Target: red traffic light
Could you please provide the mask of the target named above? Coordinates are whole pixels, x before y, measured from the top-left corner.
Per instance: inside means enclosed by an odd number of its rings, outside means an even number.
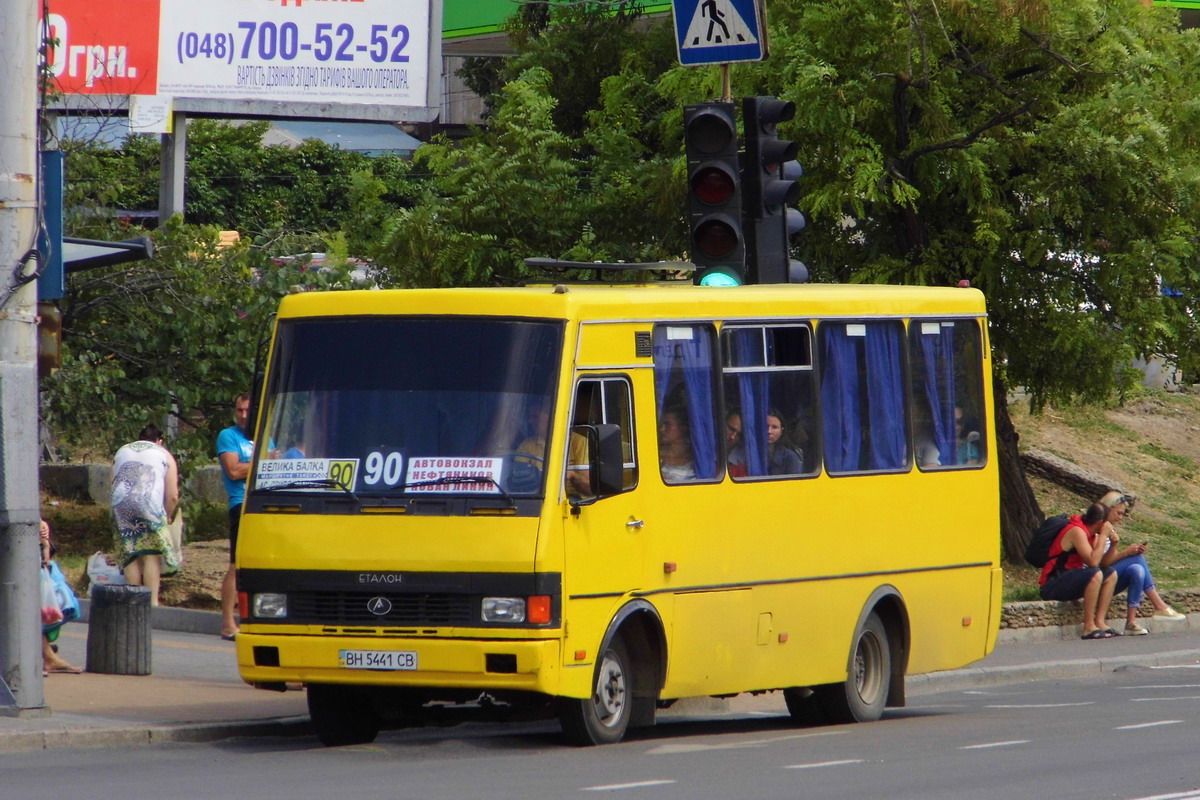
[[[737,177],[728,166],[722,163],[710,163],[704,165],[695,171],[691,177],[691,191],[694,196],[705,204],[714,205],[728,203],[737,190]]]
[[[726,258],[741,244],[741,238],[737,227],[731,220],[719,215],[705,218],[696,227],[693,234],[694,243],[704,256],[716,259]]]

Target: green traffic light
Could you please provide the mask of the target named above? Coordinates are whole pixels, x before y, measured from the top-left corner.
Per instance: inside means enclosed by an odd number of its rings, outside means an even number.
[[[740,286],[742,282],[740,274],[735,270],[731,268],[708,268],[698,279],[696,284],[700,286],[715,287],[731,287]]]

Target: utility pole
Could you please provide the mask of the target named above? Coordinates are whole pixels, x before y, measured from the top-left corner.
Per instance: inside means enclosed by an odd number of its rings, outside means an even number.
[[[39,522],[36,345],[36,260],[29,253],[36,248],[39,216],[37,100],[39,38],[36,0],[0,0],[0,28],[5,34],[4,47],[0,48],[0,121],[0,268],[0,716],[32,716],[46,713],[42,680],[38,526]]]

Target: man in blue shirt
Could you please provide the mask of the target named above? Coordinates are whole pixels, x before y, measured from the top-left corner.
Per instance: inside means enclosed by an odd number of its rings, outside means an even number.
[[[221,465],[224,486],[228,495],[230,539],[230,565],[223,582],[221,596],[223,617],[221,635],[223,639],[233,641],[238,631],[235,554],[238,529],[253,450],[253,442],[247,438],[250,399],[249,394],[243,393],[236,398],[234,404],[234,416],[235,424],[221,431],[216,440],[217,455]]]

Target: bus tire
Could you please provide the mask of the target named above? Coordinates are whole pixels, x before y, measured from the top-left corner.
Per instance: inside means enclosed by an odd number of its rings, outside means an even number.
[[[595,671],[592,696],[586,699],[562,698],[558,699],[558,717],[567,742],[577,746],[588,746],[620,742],[628,729],[633,709],[633,682],[632,664],[625,644],[621,636],[615,636],[598,659]]]
[[[870,722],[880,719],[886,706],[891,675],[891,652],[886,630],[879,616],[873,611],[866,619],[855,637],[850,659],[847,679],[842,683],[813,687],[830,723]]]
[[[378,715],[364,692],[349,687],[316,684],[307,686],[307,702],[313,726],[320,742],[327,747],[372,743],[378,735],[380,724]]]

